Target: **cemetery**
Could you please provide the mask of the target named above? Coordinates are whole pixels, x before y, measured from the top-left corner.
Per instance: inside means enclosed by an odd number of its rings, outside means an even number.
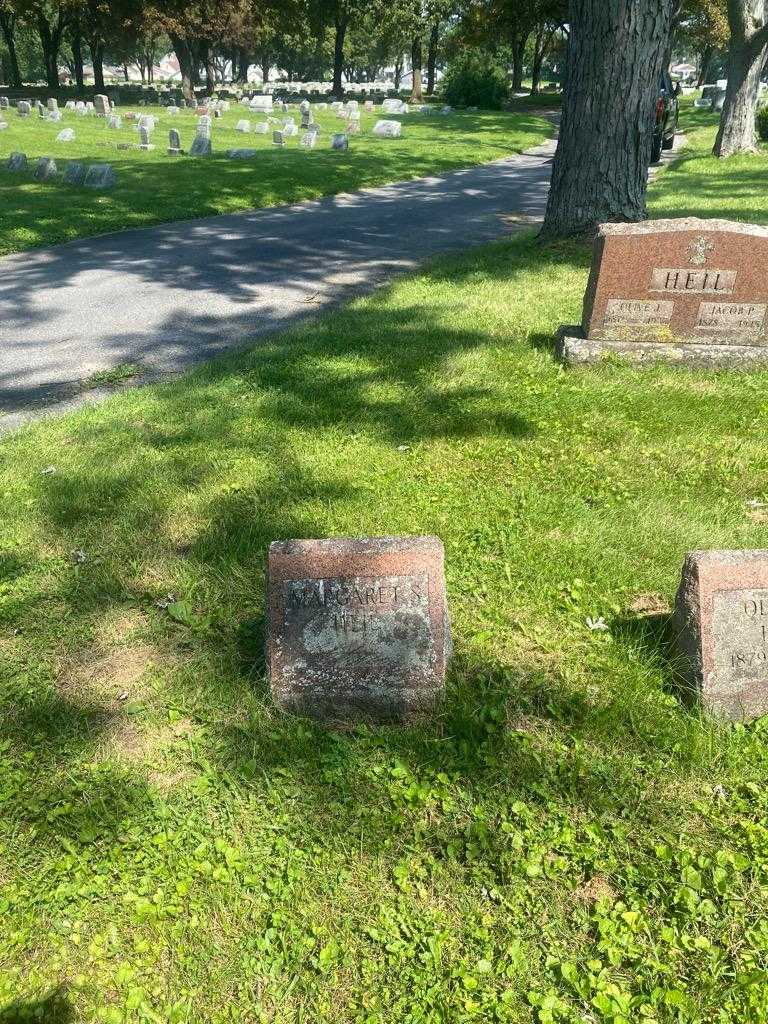
[[[734,77],[676,91],[676,146],[650,171],[651,132],[639,115],[656,97],[611,96],[615,74],[657,87],[622,3],[547,13],[534,36],[570,61],[562,98],[537,108],[476,103],[522,72],[446,49],[447,84],[419,100],[412,47],[413,92],[304,80],[208,95],[153,89],[161,102],[128,104],[116,85],[44,97],[39,87],[0,93],[0,561],[0,1024],[237,1024],[753,1024],[768,1019],[768,446],[768,138],[736,146]],[[450,60],[482,78],[486,93],[450,90]],[[587,102],[575,50],[603,67]],[[636,0],[649,26],[661,6]]]
[[[732,986],[714,979],[718,964],[760,962],[763,931],[751,914],[753,877],[765,867],[760,829],[765,765],[762,621],[767,605],[764,374],[620,362],[565,369],[554,351],[558,328],[580,322],[594,250],[577,241],[545,247],[527,234],[436,262],[378,293],[173,382],[134,390],[6,436],[0,455],[3,591],[1,764],[5,818],[19,823],[2,839],[15,864],[1,897],[11,936],[0,955],[3,998],[50,990],[66,975],[69,1004],[186,1019],[227,1020],[220,992],[293,1021],[306,1005],[316,1019],[406,1019],[415,997],[438,1019],[438,1000],[450,999],[457,1019],[523,1019],[552,1005],[564,1021],[586,991],[598,1005],[648,1004],[660,1020],[700,1020],[716,1002],[729,1020],[748,1019],[763,998],[760,980]],[[701,218],[766,226],[765,153],[722,166],[708,154],[714,115],[690,111],[686,156],[661,174],[648,195],[652,219]],[[371,637],[390,651],[377,686],[360,705]],[[349,651],[335,691],[323,683],[339,642]],[[747,270],[719,260],[704,247],[705,268]],[[309,636],[317,681],[305,671]]]
[[[14,107],[0,111],[0,122],[9,126],[0,133],[0,202],[4,211],[0,226],[0,254],[123,228],[298,201],[349,190],[471,166],[535,147],[552,135],[552,122],[539,114],[486,111],[480,113],[456,112],[444,117],[426,117],[415,110],[407,114],[385,115],[380,104],[373,110],[358,108],[360,128],[340,158],[341,144],[331,145],[341,122],[327,104],[312,103],[312,117],[319,130],[315,143],[302,142],[301,113],[295,101],[285,112],[270,98],[270,111],[260,111],[227,101],[229,108],[211,121],[211,147],[195,142],[204,105],[193,109],[154,106],[116,107],[114,128],[106,117],[60,106],[62,121],[53,123],[39,116],[19,117]],[[73,195],[63,180],[67,160],[89,164],[108,163],[112,168],[117,186],[105,193],[85,189]],[[35,182],[31,172],[23,188],[8,168],[8,158],[15,152],[24,153],[31,168],[40,157],[55,158],[59,176],[46,182]],[[296,128],[280,148],[273,146],[273,132],[291,118]],[[229,150],[256,149],[253,161],[227,157]],[[380,121],[400,127],[383,139],[375,129]],[[151,119],[147,142],[140,142],[140,119]],[[74,131],[75,139],[56,141],[63,131]],[[169,133],[178,132],[179,147],[169,144]],[[202,145],[204,159],[191,159]]]

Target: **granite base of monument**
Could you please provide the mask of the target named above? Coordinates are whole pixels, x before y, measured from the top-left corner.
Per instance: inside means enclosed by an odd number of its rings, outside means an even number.
[[[437,537],[387,537],[356,539],[294,540],[271,543],[268,556],[268,609],[267,666],[272,695],[278,707],[332,724],[362,722],[405,722],[427,716],[435,710],[443,694],[446,666],[452,650],[445,592],[443,544]]]
[[[619,341],[586,338],[579,325],[563,325],[556,335],[556,355],[567,366],[587,365],[599,363],[611,356],[617,357],[626,362],[637,365],[659,362],[708,369],[747,369],[768,367],[768,348],[745,345],[724,344],[670,343],[625,340]]]
[[[768,713],[768,550],[706,550],[689,552],[685,560],[676,601],[673,625],[680,674],[690,695],[706,710],[719,717],[737,721],[753,719]]]

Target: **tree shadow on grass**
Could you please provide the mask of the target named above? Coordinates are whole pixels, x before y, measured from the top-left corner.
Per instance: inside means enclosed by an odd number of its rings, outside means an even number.
[[[38,1000],[28,1001],[17,1001],[0,1008],[0,1024],[70,1024],[75,1018],[74,1008],[63,989],[58,988],[48,995]]]

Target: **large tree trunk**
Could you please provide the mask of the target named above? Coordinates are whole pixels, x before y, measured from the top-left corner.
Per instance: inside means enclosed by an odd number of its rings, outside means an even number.
[[[535,37],[534,50],[532,64],[532,78],[531,95],[537,95],[539,92],[543,59],[546,51],[546,25],[540,24],[537,28]]]
[[[403,59],[402,55],[398,55],[394,62],[394,89],[399,92],[402,77],[403,67]]]
[[[571,0],[570,29],[562,120],[542,235],[548,237],[593,234],[600,223],[607,221],[637,221],[646,218],[647,176],[651,153],[655,106],[674,4],[673,0],[589,0]]]
[[[439,22],[435,21],[432,26],[430,33],[428,48],[427,67],[427,95],[434,95],[435,86],[436,72],[437,54],[439,42],[439,34],[440,26]]]
[[[518,92],[522,90],[525,48],[528,36],[529,35],[525,34],[514,39],[512,45],[513,74],[512,79],[512,87],[513,91]]]
[[[57,25],[52,28],[43,12],[40,12],[37,19],[38,34],[40,38],[47,84],[50,89],[58,89],[59,85],[58,64],[58,55],[61,41],[62,25]]]
[[[712,46],[706,45],[700,57],[700,68],[697,80],[697,87],[701,88],[706,82],[707,73],[712,55]]]
[[[79,28],[73,33],[72,40],[72,51],[73,57],[74,73],[76,84],[79,90],[84,90],[84,63],[82,49],[82,34]]]
[[[738,153],[754,151],[756,143],[755,116],[759,93],[759,79],[768,48],[768,0],[759,5],[760,13],[755,12],[754,0],[727,0],[731,35],[728,60],[728,83],[718,132],[713,151],[716,156],[725,157]]]
[[[8,68],[11,88],[21,88],[22,84],[15,42],[16,15],[0,10],[0,30],[8,52]]]
[[[103,66],[104,44],[99,38],[92,38],[89,43],[94,76],[94,87],[97,92],[103,93],[105,87],[104,83]],[[127,79],[127,68],[126,70],[126,81]]]
[[[343,99],[342,73],[343,71],[344,45],[347,28],[347,18],[336,19],[335,26],[334,55],[334,60],[332,94],[339,99]]]
[[[419,103],[423,100],[422,81],[423,53],[421,36],[418,34],[413,37],[411,48],[412,76],[412,84],[411,101],[415,103]]]
[[[170,38],[179,64],[182,81],[182,95],[188,100],[195,99],[193,86],[197,75],[197,57],[191,44],[186,39],[171,33]]]
[[[261,63],[261,67],[263,82],[266,84],[269,80],[269,75],[272,61],[268,58],[264,58]]]

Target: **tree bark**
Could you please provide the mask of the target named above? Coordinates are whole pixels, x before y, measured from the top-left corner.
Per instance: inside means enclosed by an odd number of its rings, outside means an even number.
[[[630,5],[624,0],[571,0],[569,45],[561,127],[542,235],[549,238],[595,233],[599,224],[608,221],[637,221],[646,218],[647,176],[651,153],[655,106],[674,4],[673,0],[635,0]]]
[[[193,86],[197,75],[197,56],[192,45],[188,40],[173,34],[170,37],[179,65],[182,81],[182,93],[186,100],[195,99]]]
[[[271,60],[267,58],[263,58],[261,65],[262,77],[265,84],[269,81],[269,76],[271,65]]]
[[[712,55],[712,48],[710,45],[706,45],[700,57],[700,69],[697,81],[697,87],[700,88],[706,83],[706,77]]]
[[[394,60],[394,89],[399,92],[402,77],[403,67],[403,59],[401,54]]]
[[[339,99],[343,99],[342,73],[343,71],[344,45],[347,28],[348,23],[346,17],[336,18],[335,25],[334,60],[332,94]]]
[[[728,10],[731,33],[728,61],[728,83],[718,132],[713,150],[714,156],[725,157],[739,153],[756,151],[755,117],[759,91],[760,74],[768,51],[768,0],[761,4],[761,14],[756,17],[751,13],[755,10],[752,0],[728,0]]]
[[[97,38],[92,38],[89,42],[89,47],[94,75],[94,87],[99,92],[104,92],[103,62],[104,46],[103,42]],[[127,71],[125,67],[126,76],[126,81],[128,80]]]
[[[0,30],[8,52],[8,68],[11,88],[21,88],[22,84],[15,42],[16,14],[0,10]]]
[[[513,72],[512,81],[512,87],[513,91],[518,92],[522,90],[525,46],[528,38],[528,33],[517,37],[513,40],[512,47]]]
[[[427,95],[434,95],[436,75],[437,52],[438,50],[440,25],[438,21],[434,21],[430,33],[428,48],[427,67]]]
[[[541,23],[537,28],[535,38],[532,66],[532,78],[531,95],[537,95],[539,92],[543,59],[545,55],[549,39],[547,32],[546,24]]]
[[[58,64],[58,56],[61,44],[64,22],[60,19],[51,26],[42,10],[38,15],[37,20],[38,34],[40,38],[47,84],[50,89],[58,89],[59,85]]]
[[[79,28],[73,33],[72,40],[72,49],[75,81],[79,90],[84,90],[84,63],[82,49],[82,34]]]
[[[412,39],[411,52],[412,74],[412,82],[411,101],[415,103],[419,103],[423,100],[422,81],[423,55],[422,40],[420,35],[416,34]]]

